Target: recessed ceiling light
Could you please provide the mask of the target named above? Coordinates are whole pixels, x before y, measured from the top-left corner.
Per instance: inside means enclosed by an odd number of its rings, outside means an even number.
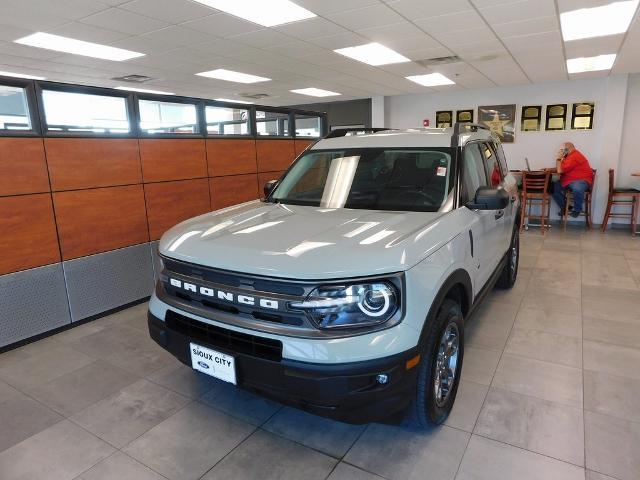
[[[627,31],[632,20],[640,0],[629,0],[610,3],[610,4],[592,8],[586,8],[565,12],[560,14],[561,25],[564,41],[568,41],[619,34],[623,33]]]
[[[417,75],[404,77],[407,79],[414,82],[427,87],[446,85],[452,85],[456,83],[445,76],[439,73],[431,73],[433,74]]]
[[[611,70],[616,58],[616,54],[607,54],[591,57],[584,57],[569,59],[567,61],[567,65],[568,73],[572,74],[573,73],[589,72],[607,70]]]
[[[214,100],[222,102],[227,102],[241,104],[253,104],[253,102],[244,101],[232,99],[221,98],[217,98]]]
[[[342,94],[336,92],[310,87],[312,88],[307,88],[290,90],[291,92],[299,94],[317,97],[337,96]]]
[[[26,74],[16,73],[12,72],[0,71],[0,76],[28,79],[39,80],[43,80],[46,78],[44,77]]]
[[[410,59],[378,43],[375,42],[358,46],[339,49],[334,50],[335,52],[348,57],[365,63],[374,66],[398,63],[409,62]]]
[[[42,32],[38,32],[31,35],[15,40],[15,43],[57,51],[113,61],[122,61],[143,56],[146,54],[95,43],[83,41]]]
[[[259,82],[270,81],[271,79],[254,75],[223,69],[216,69],[214,70],[198,73],[195,75],[233,82],[244,83],[255,83]]]
[[[169,95],[175,95],[175,93],[157,90],[147,89],[123,86],[119,86],[114,88],[118,90],[129,91],[144,93],[158,94]]]
[[[284,24],[316,17],[316,14],[288,0],[218,0],[194,0],[200,3],[263,26],[267,27],[271,27]]]

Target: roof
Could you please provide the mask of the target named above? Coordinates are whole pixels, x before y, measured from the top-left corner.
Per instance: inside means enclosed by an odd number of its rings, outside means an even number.
[[[423,129],[388,130],[372,133],[368,133],[357,135],[341,136],[330,138],[322,139],[311,147],[311,150],[342,148],[387,148],[410,147],[450,147],[455,128],[425,128]],[[486,140],[492,136],[488,130],[481,130],[477,132],[465,132],[460,134],[461,145],[471,140],[478,139]]]

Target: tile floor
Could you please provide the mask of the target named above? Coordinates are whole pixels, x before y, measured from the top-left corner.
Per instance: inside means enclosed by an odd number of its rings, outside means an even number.
[[[205,378],[176,362],[148,338],[144,304],[0,355],[0,479],[26,479],[261,479],[350,480],[397,479],[601,479],[638,480],[640,474],[640,241],[623,232],[560,232],[555,227],[544,238],[535,230],[523,235],[520,277],[514,290],[492,292],[469,327],[462,379],[455,409],[445,425],[424,432],[407,425],[347,425],[306,414]]]

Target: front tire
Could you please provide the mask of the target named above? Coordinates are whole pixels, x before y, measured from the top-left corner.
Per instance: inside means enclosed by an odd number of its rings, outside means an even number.
[[[496,283],[496,286],[501,289],[511,289],[514,285],[517,279],[519,260],[519,229],[514,227],[508,252],[507,253],[507,261],[506,261],[502,272]]]
[[[454,404],[460,379],[464,350],[464,323],[460,305],[451,299],[445,299],[432,326],[421,354],[422,356],[419,368],[415,396],[409,411],[410,420],[422,427],[441,424],[446,420]]]

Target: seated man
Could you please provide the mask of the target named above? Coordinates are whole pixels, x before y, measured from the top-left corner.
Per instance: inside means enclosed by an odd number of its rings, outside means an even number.
[[[570,213],[571,217],[575,218],[579,216],[583,208],[584,198],[584,193],[592,188],[593,180],[593,172],[587,158],[579,151],[575,147],[571,142],[565,142],[556,159],[557,170],[560,175],[560,181],[554,182],[553,189],[553,196],[560,209],[559,215],[562,217],[564,214],[566,198],[565,193],[567,190],[571,190],[573,194],[574,204]]]

